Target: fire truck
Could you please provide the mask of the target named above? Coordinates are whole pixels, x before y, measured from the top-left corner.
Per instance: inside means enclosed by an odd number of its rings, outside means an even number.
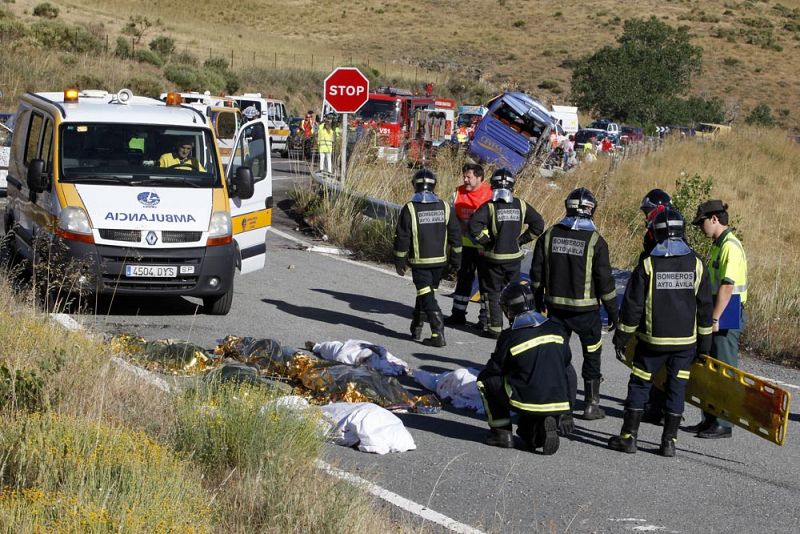
[[[368,101],[354,116],[354,124],[358,137],[369,136],[377,149],[377,157],[391,161],[400,161],[408,158],[416,162],[426,162],[438,146],[449,140],[453,130],[456,106],[452,99],[438,98],[431,95],[417,96],[406,90],[390,87],[381,87],[375,92],[369,94]]]

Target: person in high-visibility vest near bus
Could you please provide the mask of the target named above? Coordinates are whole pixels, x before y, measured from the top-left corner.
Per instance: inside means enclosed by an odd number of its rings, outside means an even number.
[[[700,227],[705,235],[713,241],[708,267],[714,303],[712,318],[713,328],[711,353],[712,357],[736,367],[738,366],[738,342],[747,318],[744,307],[747,300],[747,259],[742,245],[729,226],[728,205],[719,200],[709,200],[699,206],[692,224]],[[728,438],[732,436],[732,423],[704,412],[703,421],[690,429],[697,432],[697,437],[714,439],[719,438]],[[738,311],[741,318],[738,328],[720,328],[720,319],[729,304],[742,307]],[[734,295],[738,295],[739,304],[730,303]]]
[[[324,122],[318,129],[317,134],[317,142],[320,159],[320,171],[325,171],[333,175],[332,156],[333,147],[334,143],[335,131],[333,127],[331,118],[327,117]]]

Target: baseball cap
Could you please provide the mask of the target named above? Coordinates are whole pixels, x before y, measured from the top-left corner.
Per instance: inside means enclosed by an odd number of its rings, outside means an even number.
[[[698,206],[696,215],[692,221],[693,226],[702,224],[702,221],[712,215],[723,212],[727,210],[727,205],[720,200],[710,200]]]

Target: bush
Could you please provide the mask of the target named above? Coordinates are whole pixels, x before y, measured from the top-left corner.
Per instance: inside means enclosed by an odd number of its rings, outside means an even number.
[[[149,49],[157,54],[162,58],[169,59],[175,50],[175,40],[167,36],[161,35],[150,41],[149,45]]]
[[[50,19],[54,19],[58,17],[59,13],[59,8],[56,6],[48,2],[44,2],[39,4],[34,7],[33,11],[33,15],[39,17]]]
[[[713,178],[702,178],[699,174],[691,176],[683,176],[676,181],[676,190],[672,198],[673,204],[681,213],[686,221],[685,233],[687,242],[705,262],[709,257],[712,244],[699,227],[691,224],[691,220],[693,219],[699,205],[711,198],[711,192],[713,188]]]
[[[183,64],[195,66],[199,65],[199,61],[196,56],[187,51],[183,51],[174,53],[171,59],[173,62]]]
[[[208,59],[204,61],[203,65],[205,68],[220,71],[225,71],[228,69],[229,65],[228,61],[222,57],[214,57]]]
[[[65,86],[71,87],[75,87],[81,90],[90,89],[104,89],[109,90],[106,81],[102,78],[93,74],[83,73],[77,75],[68,82]]]
[[[11,18],[0,18],[0,37],[4,40],[12,41],[21,39],[25,37],[29,34],[29,29],[23,22],[15,20]]]
[[[37,42],[45,48],[76,53],[97,52],[103,51],[104,43],[81,27],[68,25],[57,21],[40,21],[31,25],[31,33]]]
[[[161,79],[153,76],[139,76],[128,79],[123,85],[128,88],[136,95],[146,96],[154,98],[158,98],[163,91],[163,83]]]
[[[140,49],[135,51],[133,58],[140,63],[147,63],[155,66],[160,67],[164,65],[164,61],[161,56],[157,53],[151,50],[144,49]]]
[[[116,39],[116,46],[114,51],[114,55],[120,58],[125,59],[131,59],[133,51],[130,43],[127,38],[121,36]]]
[[[561,92],[560,86],[557,81],[551,80],[544,80],[537,85],[538,89],[549,90],[555,92]]]
[[[764,103],[760,103],[754,108],[746,118],[745,121],[748,124],[760,126],[775,126],[775,118],[772,116],[770,107]]]
[[[177,64],[169,64],[164,70],[164,74],[167,79],[168,80],[173,83],[181,90],[191,90],[198,87],[199,72],[193,65]]]

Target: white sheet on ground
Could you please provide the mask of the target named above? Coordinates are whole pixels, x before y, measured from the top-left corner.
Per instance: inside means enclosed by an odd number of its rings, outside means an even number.
[[[347,340],[346,342],[332,341],[314,344],[313,352],[325,359],[351,365],[363,365],[375,369],[383,375],[388,376],[396,376],[408,373],[409,366],[406,362],[392,355],[385,347],[373,344],[367,341],[359,340]]]
[[[477,387],[477,378],[479,370],[472,368],[460,368],[446,373],[433,373],[414,368],[412,374],[419,384],[430,391],[434,391],[440,399],[449,399],[453,407],[460,409],[469,409],[481,414],[486,413]]]
[[[387,410],[377,405],[370,403],[343,403],[339,402],[322,406],[321,410],[333,425],[332,436],[336,444],[350,447],[358,444],[359,450],[383,455],[392,452],[403,452],[416,449],[414,440],[399,418]]]

